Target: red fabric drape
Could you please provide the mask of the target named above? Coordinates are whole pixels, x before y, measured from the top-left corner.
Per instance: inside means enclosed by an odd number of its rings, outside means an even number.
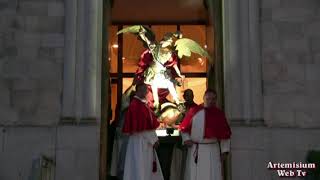
[[[157,119],[157,118],[154,113],[145,103],[140,100],[136,98],[133,98],[127,111],[125,116],[125,120],[123,128],[123,132],[126,133],[131,134],[144,131],[147,130],[152,130],[157,128],[160,124]]]
[[[231,134],[231,130],[229,125],[226,119],[224,112],[217,108],[217,107],[213,106],[209,108],[204,108],[203,104],[190,109],[183,120],[179,127],[179,128],[182,132],[191,133],[192,124],[192,120],[194,116],[195,115],[201,110],[205,110],[205,127],[204,138],[230,139]]]

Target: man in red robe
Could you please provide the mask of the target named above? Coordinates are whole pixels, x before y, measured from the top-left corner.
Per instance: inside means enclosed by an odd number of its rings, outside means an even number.
[[[155,130],[160,124],[157,118],[154,113],[149,107],[145,98],[147,93],[147,86],[144,84],[138,84],[136,87],[136,94],[133,98],[125,115],[125,121],[123,127],[123,133],[129,134],[125,163],[123,179],[126,180],[163,180],[163,177],[158,159],[155,149],[158,145],[158,138],[156,134]]]
[[[230,143],[231,131],[225,116],[224,112],[217,108],[215,104],[216,100],[216,92],[212,90],[207,90],[204,95],[204,104],[194,107],[189,110],[179,128],[181,131],[184,144],[190,147],[188,150],[185,174],[185,180],[222,180],[221,162],[223,161],[230,149]]]

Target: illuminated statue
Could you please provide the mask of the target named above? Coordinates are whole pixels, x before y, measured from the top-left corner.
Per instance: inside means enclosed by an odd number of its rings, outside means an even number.
[[[187,38],[182,38],[182,34],[179,32],[171,33],[167,33],[160,42],[156,42],[154,33],[147,27],[139,25],[135,25],[123,29],[116,34],[125,33],[132,33],[138,36],[142,40],[144,44],[148,49],[142,55],[139,63],[139,67],[136,73],[136,80],[143,80],[144,83],[151,86],[153,99],[154,101],[153,106],[157,110],[159,110],[160,102],[158,93],[158,89],[167,89],[173,98],[174,103],[178,105],[182,103],[179,99],[174,85],[180,85],[180,83],[174,78],[174,74],[182,79],[186,78],[181,74],[179,69],[177,65],[178,63],[178,58],[182,58],[184,56],[190,56],[192,51],[193,52],[209,58],[208,54],[199,44],[192,40]]]

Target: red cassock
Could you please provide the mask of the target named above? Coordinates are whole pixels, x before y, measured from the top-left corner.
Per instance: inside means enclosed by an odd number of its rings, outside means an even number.
[[[150,66],[153,61],[153,59],[152,55],[149,50],[144,50],[140,57],[140,59],[138,64],[138,68],[135,73],[136,77],[138,82],[144,82],[144,73],[146,69]],[[164,65],[165,67],[171,71],[173,78],[177,77],[177,75],[173,67],[175,64],[176,66],[178,62],[178,58],[177,55],[173,53],[171,57]],[[161,104],[165,102],[166,102],[166,98],[169,93],[168,89],[158,89],[158,93],[160,105]],[[148,85],[148,90],[147,99],[149,107],[153,108],[154,99],[152,93],[152,91],[150,85]]]
[[[213,106],[209,108],[204,108],[204,106],[203,105],[199,105],[190,109],[187,113],[185,117],[179,127],[180,131],[182,132],[191,134],[192,124],[192,120],[195,114],[204,109],[205,111],[205,131],[204,138],[216,138],[220,140],[221,139],[229,139],[231,135],[231,132],[230,127],[226,119],[224,112],[217,108],[217,107]]]
[[[190,103],[192,104],[188,104],[186,103],[184,104],[186,108],[187,111],[190,109],[194,108],[198,106],[199,105],[194,102]]]
[[[125,116],[125,120],[123,128],[123,132],[129,134],[137,133],[140,132],[148,130],[153,130],[159,127],[160,123],[158,122],[157,118],[152,110],[143,102],[139,99],[135,97],[134,97],[130,104]]]

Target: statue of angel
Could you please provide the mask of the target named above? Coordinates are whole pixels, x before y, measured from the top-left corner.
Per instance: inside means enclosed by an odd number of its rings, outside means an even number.
[[[180,83],[174,78],[173,74],[175,74],[183,80],[186,76],[182,75],[178,67],[178,59],[184,56],[190,56],[191,52],[196,53],[209,58],[208,54],[199,44],[192,40],[187,38],[182,38],[182,32],[167,33],[160,42],[155,42],[155,36],[151,29],[145,26],[139,25],[134,25],[121,30],[116,34],[127,33],[132,33],[138,36],[143,42],[147,50],[142,53],[141,58],[139,63],[139,67],[136,72],[136,79],[141,80],[146,84],[151,86],[152,94],[154,101],[153,106],[158,110],[160,105],[158,93],[158,89],[167,89],[171,95],[174,101],[174,103],[178,104],[183,103],[179,99],[174,85],[180,85]],[[169,71],[173,68],[173,72]]]

